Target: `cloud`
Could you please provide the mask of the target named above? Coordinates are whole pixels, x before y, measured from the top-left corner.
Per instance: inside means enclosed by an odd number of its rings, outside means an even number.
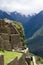
[[[43,10],[43,0],[1,0],[0,3],[0,9],[11,12],[16,11],[20,12],[24,14],[28,14],[37,13],[42,10]]]

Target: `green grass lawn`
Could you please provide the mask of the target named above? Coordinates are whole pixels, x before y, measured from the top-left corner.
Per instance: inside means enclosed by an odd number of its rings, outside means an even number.
[[[2,52],[4,51],[0,51],[0,53],[4,55],[4,65],[8,65],[6,64],[12,59],[16,58],[17,57],[21,57],[22,55],[22,53],[15,52],[7,51]]]

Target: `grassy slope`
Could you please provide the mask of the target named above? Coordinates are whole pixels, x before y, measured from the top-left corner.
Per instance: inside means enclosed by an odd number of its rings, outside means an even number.
[[[8,65],[6,64],[12,59],[16,58],[17,57],[21,57],[22,55],[22,53],[15,52],[7,51],[3,51],[5,52],[0,51],[0,53],[4,55],[4,65]]]
[[[36,63],[39,64],[43,64],[43,58],[32,53],[30,53],[30,56],[35,56],[36,60]],[[31,63],[32,65],[32,62]]]
[[[36,31],[32,37],[27,40],[27,44],[31,51],[32,52],[35,54],[39,55],[39,56],[43,57],[43,27],[42,27]]]

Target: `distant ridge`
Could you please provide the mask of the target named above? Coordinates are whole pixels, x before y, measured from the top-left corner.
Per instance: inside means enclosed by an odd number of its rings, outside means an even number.
[[[0,19],[4,19],[4,18],[10,19],[10,20],[17,21],[17,22],[19,21],[20,22],[23,24],[25,31],[26,36],[25,36],[27,38],[31,37],[40,27],[43,26],[43,11],[39,12],[38,14],[35,14],[36,15],[30,16],[29,14],[28,16],[22,15],[22,14],[15,11],[15,12],[9,12],[9,13],[4,11],[0,10]],[[10,14],[9,14],[10,13]]]
[[[26,39],[27,43],[27,46],[30,48],[31,52],[32,52],[38,55],[43,57],[43,27],[42,27],[36,31],[33,35],[34,36],[30,37],[27,41]]]

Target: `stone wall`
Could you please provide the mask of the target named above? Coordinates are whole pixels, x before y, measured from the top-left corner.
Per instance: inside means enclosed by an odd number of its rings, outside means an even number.
[[[26,61],[25,62],[25,57],[23,53],[22,58],[21,56],[18,60],[19,65],[28,65]]]
[[[26,61],[25,62],[25,58],[24,54],[19,58],[17,57],[9,62],[7,65],[28,65]]]
[[[5,33],[1,33],[1,38],[2,36],[3,40],[9,40],[9,35]]]
[[[18,58],[16,56],[16,58],[10,61],[7,65],[18,65]]]
[[[4,50],[11,50],[11,48],[12,50],[11,45],[8,40],[4,40],[3,42]]]
[[[11,45],[9,39],[9,35],[7,34],[3,34],[5,33],[1,34],[1,38],[0,43],[1,41],[0,46],[0,48],[3,50],[11,50]]]
[[[0,65],[4,65],[4,56],[2,55],[0,55]]]
[[[24,52],[25,54],[25,56],[29,57],[29,49],[27,47]]]
[[[28,64],[25,59],[25,55],[24,54],[20,57],[17,57],[13,59],[12,59],[6,64],[9,65],[28,65]],[[4,56],[2,55],[0,55],[0,65],[4,65]],[[30,62],[29,58],[28,60],[27,58],[28,62]]]
[[[14,49],[17,50],[17,49],[22,47],[22,46],[19,34],[12,34],[11,37],[11,44]]]
[[[18,34],[18,32],[15,27],[15,25],[14,27],[11,23],[7,26],[10,30],[10,33],[13,34]]]
[[[0,42],[0,48],[3,50],[13,50],[11,49],[19,50],[21,48],[22,50],[22,45],[20,37],[20,35],[14,25],[10,23],[6,23],[5,20],[0,20],[0,33],[1,39],[0,40],[1,44]]]
[[[21,42],[20,35],[18,34],[9,34],[11,35],[4,33],[0,33],[1,38],[0,41],[0,48],[4,50],[9,50],[13,49],[17,50],[21,48],[22,48],[22,43]]]
[[[29,65],[30,65],[31,59],[27,57],[25,59],[28,64]]]

